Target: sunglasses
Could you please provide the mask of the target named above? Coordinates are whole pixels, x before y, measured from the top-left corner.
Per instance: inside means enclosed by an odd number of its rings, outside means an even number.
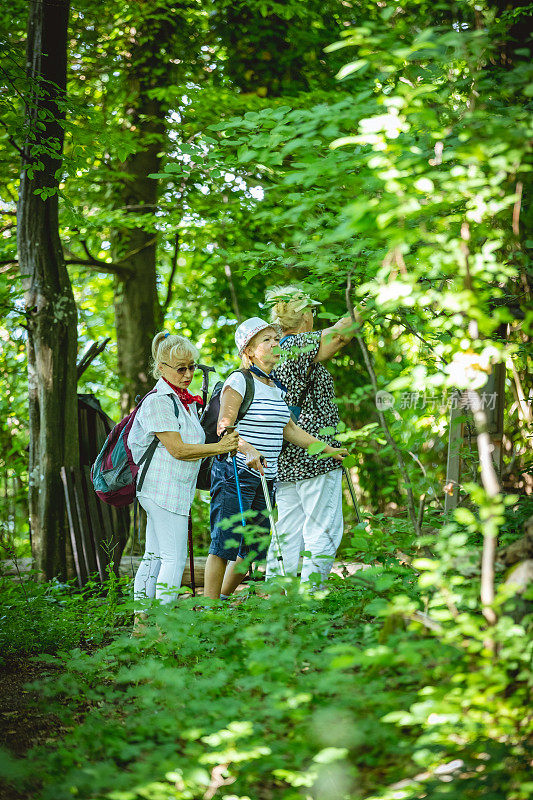
[[[193,372],[196,370],[199,365],[195,363],[193,363],[183,367],[176,367],[165,362],[160,363],[172,369],[182,376],[189,370]]]

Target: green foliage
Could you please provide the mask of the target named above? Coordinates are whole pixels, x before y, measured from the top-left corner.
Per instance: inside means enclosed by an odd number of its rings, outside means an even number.
[[[425,494],[436,509],[442,499],[448,410],[442,393],[466,378],[481,383],[491,362],[512,358],[519,380],[527,384],[528,279],[530,207],[522,201],[515,234],[518,187],[525,199],[530,185],[530,67],[525,36],[513,45],[521,12],[497,14],[493,4],[447,3],[301,2],[185,3],[164,45],[152,33],[178,12],[171,2],[138,4],[116,0],[104,8],[88,0],[71,14],[72,43],[61,214],[62,238],[68,260],[114,262],[122,256],[115,247],[117,229],[140,227],[158,239],[158,289],[167,328],[190,336],[223,375],[236,364],[233,335],[236,319],[267,311],[262,305],[266,286],[298,279],[328,305],[318,324],[345,313],[344,289],[350,272],[354,299],[363,305],[364,334],[381,388],[393,392],[396,407],[386,413],[393,435],[401,448],[416,495]],[[114,277],[75,263],[69,265],[79,312],[80,353],[91,340],[111,335],[111,344],[85,374],[79,390],[96,392],[108,414],[117,419],[120,392],[113,315]],[[126,159],[142,154],[147,134],[135,115],[133,99],[144,91],[165,110],[159,134],[164,167],[151,178],[160,184],[157,208],[125,207],[116,199],[128,177]],[[363,502],[377,514],[405,505],[394,454],[370,435],[351,441]],[[344,420],[355,433],[376,421],[373,392],[356,343],[331,363]],[[7,226],[13,219],[19,156],[4,139],[2,152],[6,167],[2,199]],[[519,472],[526,466],[525,422],[519,407],[508,402],[507,433]],[[144,59],[155,59],[150,86],[131,86],[130,70]],[[13,34],[8,85],[11,92],[23,59],[20,40]],[[9,368],[11,394],[23,400],[26,390],[23,370]],[[2,258],[15,256],[14,228],[9,227],[1,240]],[[23,31],[26,6],[18,2],[9,21],[13,30]],[[20,302],[21,286],[13,279],[5,301],[12,308]],[[21,333],[17,317],[7,317],[6,335],[16,340]],[[496,335],[499,324],[511,321],[506,346]],[[402,406],[405,392],[420,392],[416,406]],[[16,98],[8,120],[16,137]],[[166,59],[168,71],[157,73],[160,58]],[[509,401],[516,381],[507,382]]]
[[[367,55],[369,38],[373,45],[364,80],[360,77],[347,97],[306,109],[273,107],[210,127],[221,137],[212,159],[237,172],[240,164],[253,162],[262,178],[266,196],[256,211],[267,232],[274,222],[289,229],[290,239],[281,243],[262,241],[246,255],[252,261],[260,252],[263,263],[293,265],[309,273],[309,282],[320,298],[343,285],[349,272],[354,276],[357,296],[366,298],[365,310],[373,322],[391,315],[428,331],[431,340],[438,330],[437,357],[457,359],[457,370],[445,370],[457,382],[461,350],[472,354],[472,370],[476,369],[474,354],[484,363],[499,356],[494,343],[488,349],[484,337],[490,337],[501,323],[511,320],[505,297],[518,291],[516,264],[511,262],[519,247],[511,228],[511,210],[516,201],[516,182],[527,179],[531,117],[520,91],[529,79],[529,68],[519,59],[511,69],[486,65],[496,57],[498,43],[490,29],[453,31],[423,26],[422,19],[408,33],[401,21],[384,29],[379,21],[357,29],[341,43]],[[464,317],[476,319],[481,337],[470,342],[464,331]],[[473,104],[472,80],[487,92]],[[406,41],[396,48],[400,28]],[[499,99],[493,98],[493,88],[500,83]]]
[[[524,274],[531,270],[526,232],[531,212],[520,203],[521,193],[531,184],[531,104],[527,89],[532,75],[525,49],[503,44],[508,17],[497,17],[490,3],[480,6],[480,19],[475,19],[467,2],[451,11],[448,3],[404,3],[372,11],[367,7],[359,24],[328,50],[355,49],[357,59],[338,72],[343,90],[313,105],[277,104],[215,123],[203,140],[215,173],[230,173],[241,179],[241,204],[246,204],[250,175],[263,190],[253,216],[259,232],[252,247],[239,253],[239,272],[245,276],[297,274],[314,295],[332,305],[350,278],[365,323],[364,332],[381,388],[418,397],[413,407],[404,406],[402,396],[387,416],[394,439],[399,442],[416,494],[438,493],[444,451],[439,433],[445,430],[447,412],[445,392],[455,388],[482,389],[493,364],[513,357],[523,370],[522,339],[531,333],[531,317],[524,291]],[[371,462],[381,457],[386,483],[378,487],[363,474],[363,482],[394,502],[401,501],[393,452],[370,443]],[[365,388],[359,385],[342,399],[358,407],[356,429],[361,425]],[[501,338],[501,328],[510,323],[508,342]],[[401,335],[405,346],[390,342]]]
[[[527,640],[527,619],[517,623],[509,616],[513,603],[502,594],[500,621],[491,634],[498,646],[497,658],[486,649],[484,619],[472,608],[476,587],[469,574],[450,566],[458,553],[464,553],[464,539],[448,530],[439,544],[439,556],[447,566],[421,559],[415,565],[421,573],[419,586],[410,567],[374,567],[345,580],[333,578],[326,593],[303,594],[291,580],[269,585],[270,598],[253,597],[230,605],[182,598],[174,606],[152,607],[144,636],[134,640],[123,634],[93,654],[76,648],[44,662],[54,667],[53,676],[35,684],[49,711],[61,709],[62,719],[83,712],[83,720],[54,743],[40,746],[27,755],[25,776],[2,770],[11,783],[41,798],[68,798],[74,785],[79,798],[126,800],[138,798],[192,798],[204,795],[210,785],[228,786],[232,797],[327,798],[393,798],[400,780],[405,799],[420,796],[476,799],[481,797],[522,798],[527,787],[527,721],[523,714],[531,652]],[[95,606],[79,604],[81,625],[87,626]],[[36,607],[50,602],[43,593]],[[437,630],[428,632],[426,620]]]
[[[130,593],[129,578],[118,581],[112,576],[106,591],[97,583],[89,582],[81,592],[74,591],[70,585],[58,583],[38,583],[24,575],[24,583],[15,583],[11,577],[0,577],[0,650],[3,661],[41,654],[55,654],[60,651],[67,651],[77,646],[93,647],[102,643],[117,626],[124,625],[130,614],[129,606],[125,599]]]
[[[3,583],[0,643],[8,659],[47,653],[55,675],[36,684],[47,711],[58,711],[73,728],[26,755],[24,773],[8,758],[1,767],[9,783],[34,797],[121,800],[214,797],[390,800],[426,797],[450,800],[525,800],[531,789],[528,760],[531,620],[525,613],[531,592],[516,597],[497,572],[496,625],[488,626],[480,606],[480,547],[487,532],[506,544],[518,538],[531,511],[527,493],[529,348],[531,332],[531,126],[532,74],[525,4],[508,9],[490,1],[278,2],[147,3],[86,1],[73,10],[70,88],[61,194],[61,230],[68,262],[92,259],[102,270],[125,255],[116,245],[117,231],[138,228],[158,238],[158,292],[168,329],[190,336],[222,376],[236,364],[233,335],[237,318],[269,312],[262,302],[267,285],[298,281],[325,304],[320,326],[346,313],[346,292],[363,317],[362,330],[379,388],[392,402],[384,412],[416,496],[428,504],[420,541],[414,541],[395,453],[379,428],[373,388],[356,341],[331,363],[343,419],[338,438],[348,449],[366,521],[359,525],[345,502],[346,533],[340,555],[368,566],[347,578],[331,577],[327,591],[308,594],[290,581],[269,587],[270,596],[226,605],[182,597],[175,606],[151,607],[144,637],[131,639],[121,630],[132,618],[127,586],[112,581],[106,598],[93,586],[82,594],[64,586]],[[27,490],[22,288],[10,264],[16,253],[14,222],[17,177],[20,97],[11,102],[0,99],[7,127],[0,132],[2,240],[2,352],[0,356],[0,468]],[[498,361],[508,363],[504,489],[513,493],[490,499],[479,484],[476,453],[467,437],[462,445],[467,461],[465,504],[446,520],[442,514],[450,393],[453,388],[480,389]],[[69,264],[80,315],[80,344],[110,334],[112,345],[85,374],[80,390],[95,391],[112,417],[119,397],[112,309],[118,281],[87,265]],[[161,145],[162,167],[150,177],[160,188],[155,208],[125,206],[117,199],[130,179],[127,160],[141,157],[151,136]],[[6,79],[11,92],[21,75],[25,4],[16,2],[0,24],[13,29]],[[149,133],[133,109],[140,92],[162,112]],[[192,512],[199,553],[207,543],[207,504],[197,501]],[[2,533],[10,553],[20,525],[9,511]],[[146,85],[132,85],[133,65],[153,66]],[[154,41],[153,30],[171,32]]]

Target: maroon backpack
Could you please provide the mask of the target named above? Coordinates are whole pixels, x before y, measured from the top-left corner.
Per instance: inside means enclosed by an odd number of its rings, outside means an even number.
[[[160,440],[155,437],[141,458],[137,465],[134,461],[127,440],[136,415],[140,407],[146,398],[156,390],[152,390],[143,397],[130,414],[125,417],[112,429],[107,438],[91,469],[91,479],[97,495],[103,502],[118,507],[129,505],[135,500],[136,492],[141,489],[148,468]],[[144,467],[138,482],[136,481],[139,470],[144,463]]]

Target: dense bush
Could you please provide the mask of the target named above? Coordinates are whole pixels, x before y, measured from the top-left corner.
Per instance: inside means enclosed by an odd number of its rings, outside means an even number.
[[[527,797],[529,723],[525,715],[531,653],[527,637],[528,619],[512,619],[515,602],[505,586],[498,595],[499,622],[490,631],[477,608],[479,569],[477,550],[468,548],[467,533],[459,523],[450,523],[433,545],[437,559],[416,559],[410,567],[392,561],[345,578],[332,577],[325,592],[305,594],[293,583],[270,587],[270,597],[251,596],[230,605],[182,598],[173,607],[152,607],[145,635],[135,640],[117,630],[115,639],[94,653],[75,648],[45,659],[55,666],[53,677],[35,684],[49,712],[58,712],[66,725],[83,710],[85,718],[60,741],[34,749],[26,758],[25,779],[17,778],[12,759],[4,758],[4,774],[33,797],[57,800],[74,797],[96,800],[163,800],[208,797],[243,798],[324,799],[445,797],[449,800]],[[97,598],[68,600],[57,590],[32,591],[40,620],[50,622],[50,606],[63,609],[54,629],[65,649],[75,643],[74,620],[97,640],[109,632],[109,623]],[[116,604],[107,611],[121,622],[127,607]]]
[[[345,1],[333,6],[343,37],[328,50],[349,60],[338,72],[339,84],[317,86],[316,48],[301,44],[315,65],[307,73],[308,91],[295,81],[292,96],[271,80],[252,92],[259,75],[239,68],[258,57],[263,75],[279,65],[269,49],[228,41],[234,28],[216,23],[217,42],[203,47],[207,72],[188,74],[180,85],[153,88],[153,98],[167,96],[169,112],[162,170],[143,178],[161,182],[157,213],[129,215],[129,223],[159,237],[160,287],[168,328],[191,336],[224,375],[234,364],[233,328],[237,317],[268,312],[261,304],[266,285],[297,280],[324,303],[320,327],[357,305],[363,321],[358,336],[331,365],[366,521],[357,525],[349,512],[341,554],[374,565],[345,579],[332,577],[326,591],[308,595],[290,581],[269,587],[270,596],[222,604],[182,598],[173,606],[151,608],[143,637],[130,639],[131,606],[126,586],[111,580],[107,597],[95,586],[81,593],[58,584],[3,584],[0,639],[5,659],[35,655],[54,668],[52,676],[34,683],[46,713],[59,713],[65,736],[38,746],[19,763],[5,753],[1,768],[10,786],[36,800],[212,800],[441,800],[524,800],[532,794],[528,746],[532,730],[526,707],[531,686],[531,590],[516,594],[499,569],[495,540],[506,546],[518,537],[530,512],[528,350],[531,340],[531,163],[533,75],[526,5],[479,0]],[[135,149],[119,94],[133,87],[127,59],[115,56],[113,41],[129,53],[139,26],[137,11],[117,3],[99,31],[92,2],[77,17],[75,96],[83,97],[83,113],[73,105],[71,143],[85,152],[66,179],[61,221],[64,245],[107,260],[124,219],[109,186],[124,180],[124,162]],[[480,482],[475,436],[490,424],[465,414],[460,509],[443,515],[448,437],[450,395],[457,390],[484,394],[487,378],[499,363],[509,367],[504,393],[504,472],[496,477],[487,451]],[[19,279],[12,278],[0,299],[7,310],[0,404],[5,421],[0,447],[6,479],[24,471],[26,383],[20,330]],[[112,332],[111,308],[124,283],[96,280],[85,269],[76,279],[81,341]],[[97,391],[110,412],[120,391],[110,351],[86,373],[83,388]],[[254,2],[236,4],[255,21],[241,31],[270,29],[273,18],[292,19],[307,4]],[[19,548],[13,500],[33,478],[25,474],[4,493],[9,518],[2,537]],[[19,153],[7,187],[5,259],[16,257],[11,222]],[[207,540],[207,504],[196,503],[193,514],[199,553]],[[82,132],[88,99],[100,98],[90,125],[108,132],[85,147],[93,129]],[[376,414],[376,392],[384,389],[392,402],[381,417]],[[86,62],[98,53],[99,71],[88,75]],[[484,553],[485,598],[481,598],[481,548]],[[132,109],[135,126],[143,127],[143,114]],[[250,85],[231,85],[241,72]],[[181,49],[174,61],[188,62]]]
[[[129,595],[129,578],[118,581],[112,579],[106,592],[97,584],[91,582],[80,592],[71,585],[57,582],[39,583],[30,578],[21,583],[7,577],[0,577],[0,662],[38,654],[53,654],[59,651],[66,651],[78,646],[93,647],[102,643],[112,630],[130,621],[129,603],[125,600]]]

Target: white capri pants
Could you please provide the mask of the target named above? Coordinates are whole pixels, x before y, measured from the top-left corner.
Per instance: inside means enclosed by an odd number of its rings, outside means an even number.
[[[145,551],[134,580],[134,596],[136,601],[146,598],[155,598],[166,604],[177,598],[187,557],[188,531],[188,516],[177,514],[165,509],[146,497],[138,497],[139,502],[147,514],[146,538]]]
[[[304,556],[301,574],[301,583],[308,581],[312,573],[320,573],[324,582],[332,567],[334,558],[343,534],[342,497],[342,469],[336,469],[318,476],[293,482],[281,482],[276,485],[276,499],[278,510],[278,520],[277,525],[285,571],[286,575],[296,575],[301,551],[308,551],[311,556]],[[281,567],[277,559],[277,546],[273,536],[268,550],[266,578],[281,574]]]

